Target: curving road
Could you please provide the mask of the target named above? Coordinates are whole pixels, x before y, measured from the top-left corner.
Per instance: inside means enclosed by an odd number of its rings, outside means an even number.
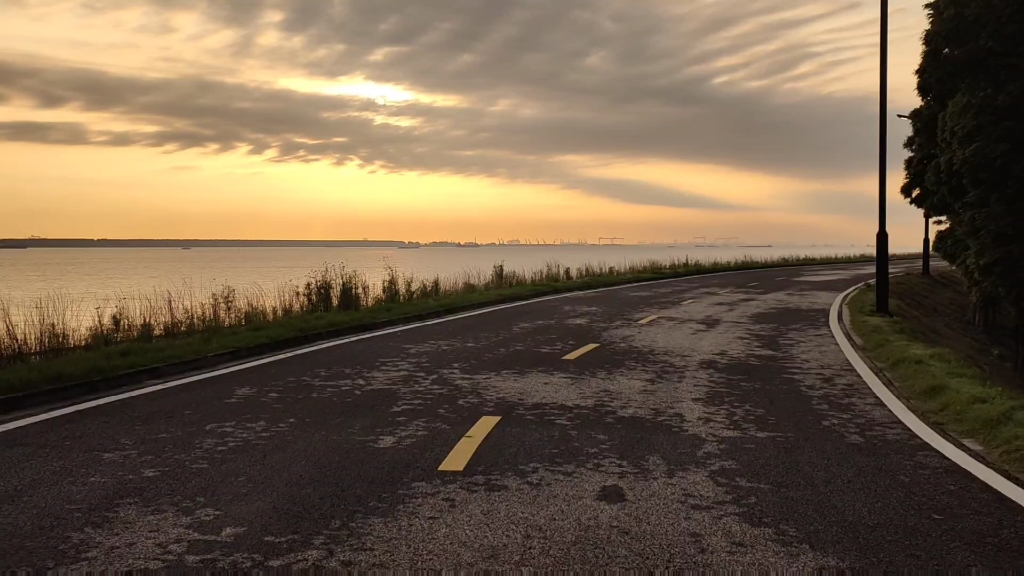
[[[871,392],[844,357],[829,331],[828,310],[838,293],[874,274],[870,264],[725,274],[548,299],[343,343],[34,422],[8,422],[0,437],[0,568],[146,568],[191,566],[522,567],[1007,567],[1024,565],[1024,510],[952,463],[904,427]]]

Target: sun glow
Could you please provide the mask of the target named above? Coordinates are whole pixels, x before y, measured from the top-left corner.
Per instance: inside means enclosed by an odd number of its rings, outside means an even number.
[[[345,96],[369,99],[383,105],[397,105],[415,101],[437,105],[453,106],[458,104],[458,98],[450,96],[429,95],[412,92],[400,86],[374,82],[357,76],[355,77],[339,78],[333,81],[298,78],[287,78],[279,80],[278,84],[284,88],[307,93],[316,93],[334,96]]]

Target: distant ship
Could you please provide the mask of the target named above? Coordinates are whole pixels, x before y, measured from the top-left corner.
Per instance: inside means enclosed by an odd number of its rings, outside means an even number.
[[[24,244],[4,243],[0,243],[0,249],[27,249],[28,245]]]
[[[398,246],[398,249],[407,249],[405,250],[412,249],[418,249],[422,247],[419,245],[405,245],[403,246]]]

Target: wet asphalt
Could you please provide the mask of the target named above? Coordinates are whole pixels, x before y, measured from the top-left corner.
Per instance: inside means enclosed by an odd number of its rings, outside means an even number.
[[[0,569],[88,569],[314,567],[401,568],[1004,568],[1024,566],[1024,510],[946,459],[904,427],[859,379],[830,334],[827,311],[839,292],[874,275],[871,264],[759,271],[672,281],[561,297],[345,343],[0,432]],[[501,417],[461,472],[438,472],[437,467],[483,415]],[[587,344],[601,345],[573,361],[561,358]]]

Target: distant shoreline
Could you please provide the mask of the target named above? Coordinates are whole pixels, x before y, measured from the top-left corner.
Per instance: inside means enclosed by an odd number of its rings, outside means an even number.
[[[613,245],[583,244],[499,244],[495,243],[483,244],[446,242],[426,243],[395,241],[299,241],[251,240],[94,240],[60,239],[14,240],[0,239],[0,249],[55,248],[156,248],[182,249],[203,248],[471,248],[492,247],[513,248],[542,247],[637,246],[620,244]]]
[[[720,248],[776,248],[770,244],[734,246],[724,245],[662,244],[649,243],[641,244],[537,243],[496,243],[478,244],[474,242],[429,242],[425,243],[394,240],[248,240],[226,239],[90,239],[68,238],[0,238],[0,249],[53,248],[172,248],[184,249],[199,248],[466,248],[489,247],[516,248],[547,247],[615,247]],[[848,249],[854,246],[817,245],[812,247]],[[797,248],[806,246],[792,246]]]
[[[255,247],[261,248],[274,247],[394,247],[411,245],[407,242],[387,240],[349,240],[329,241],[279,240],[233,240],[229,239],[217,240],[189,239],[51,239],[44,238],[12,239],[0,239],[0,246],[12,246],[32,248],[210,248]]]

